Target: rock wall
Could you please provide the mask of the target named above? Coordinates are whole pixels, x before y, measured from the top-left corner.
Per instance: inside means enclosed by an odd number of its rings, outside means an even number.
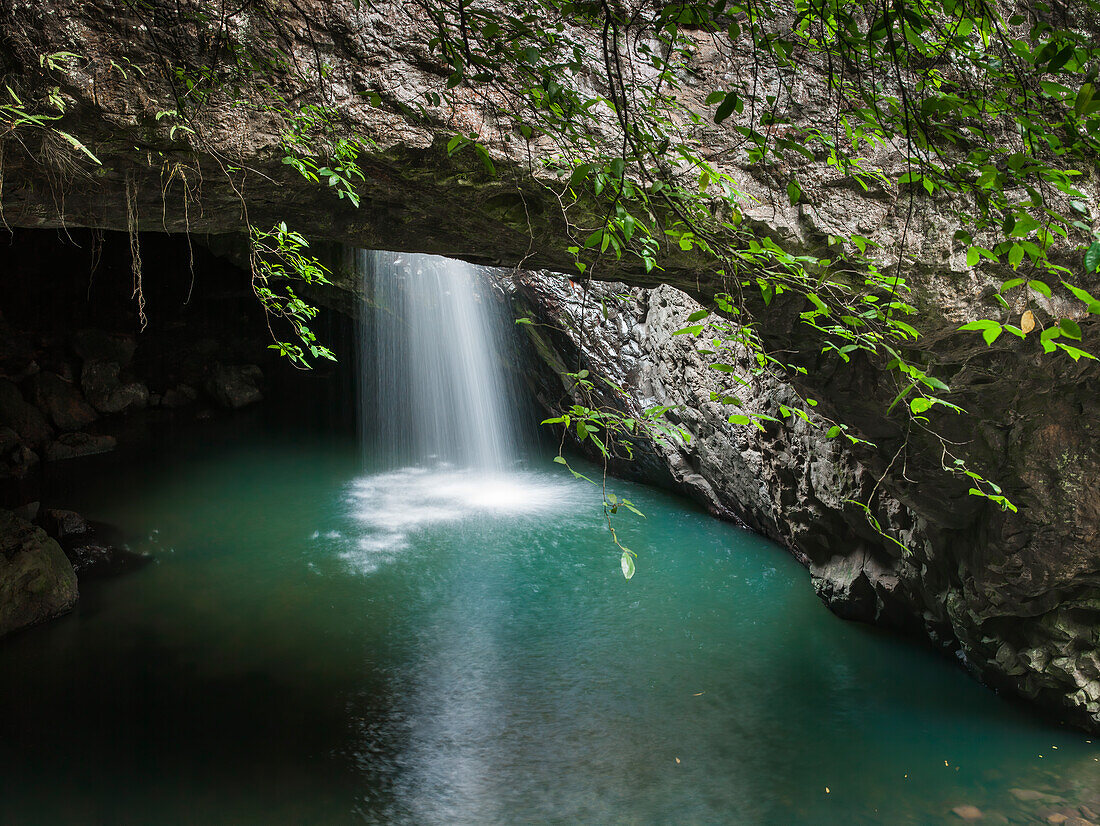
[[[709,368],[708,339],[673,335],[701,305],[675,288],[636,289],[620,284],[579,284],[551,274],[517,274],[506,280],[520,314],[536,322],[524,327],[547,369],[535,392],[549,412],[584,401],[561,372],[586,369],[627,389],[627,398],[604,389],[598,400],[637,417],[650,406],[676,406],[669,418],[691,433],[690,442],[645,443],[634,463],[618,466],[618,470],[681,489],[718,516],[736,519],[783,544],[809,568],[816,591],[837,615],[924,635],[990,684],[1052,707],[1084,726],[1100,725],[1100,593],[1095,551],[1028,556],[1023,538],[1006,530],[1001,537],[1014,536],[1013,547],[989,529],[1000,520],[981,508],[967,521],[957,509],[948,520],[926,510],[929,497],[899,496],[892,474],[874,468],[839,440],[826,438],[826,429],[803,422],[764,424],[764,430],[728,423],[730,413],[745,411],[712,400],[712,393],[723,394],[722,374]],[[792,387],[766,372],[738,391],[745,409],[780,417],[779,405],[799,406]],[[1068,458],[1074,447],[1054,408],[1043,415],[1034,439],[1051,440],[1056,428],[1068,460],[1045,472],[1045,485],[1077,486]],[[857,502],[868,502],[881,527],[901,545],[874,531]],[[1035,524],[1049,525],[1050,511],[1037,508],[1031,517]],[[1070,492],[1064,487],[1042,505],[1060,503]],[[742,351],[741,367],[750,367]],[[1092,507],[1078,499],[1075,507]]]

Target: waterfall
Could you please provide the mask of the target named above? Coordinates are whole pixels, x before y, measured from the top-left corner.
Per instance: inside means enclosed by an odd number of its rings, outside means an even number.
[[[360,419],[370,472],[351,481],[346,495],[349,508],[361,530],[340,555],[355,570],[367,575],[400,554],[415,552],[423,536],[446,524],[451,534],[469,520],[507,520],[539,518],[544,514],[575,506],[576,488],[559,475],[516,467],[524,445],[518,434],[525,409],[508,366],[514,326],[485,269],[436,256],[358,250],[356,258],[364,289],[360,350],[361,402]]]
[[[439,256],[359,250],[358,263],[369,305],[364,313],[362,352],[373,354],[374,382],[363,382],[362,411],[373,414],[373,448],[389,467],[448,465],[491,472],[508,470],[517,462],[517,394],[505,370],[503,345],[511,334],[511,322],[494,296],[485,269]]]

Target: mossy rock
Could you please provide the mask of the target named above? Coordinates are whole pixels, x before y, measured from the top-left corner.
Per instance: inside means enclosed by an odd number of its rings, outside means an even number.
[[[78,599],[77,579],[72,567],[60,546],[41,529],[5,510],[0,510],[0,637],[20,629],[37,624],[70,611]]]

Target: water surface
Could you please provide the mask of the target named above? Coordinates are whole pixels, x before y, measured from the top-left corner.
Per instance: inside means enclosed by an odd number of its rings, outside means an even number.
[[[615,483],[647,516],[620,519],[622,541],[639,552],[637,576],[625,583],[593,490],[547,460],[488,478],[446,468],[363,472],[352,440],[303,442],[298,434],[245,425],[211,425],[148,447],[140,459],[109,455],[85,462],[64,503],[133,531],[159,564],[123,578],[83,584],[80,608],[69,617],[0,644],[0,795],[4,824],[95,824],[934,823],[964,802],[1015,817],[1035,814],[1008,793],[1013,786],[1056,792],[1079,804],[1100,788],[1099,752],[1081,733],[1043,722],[986,690],[936,653],[835,618],[816,600],[803,569],[775,545],[704,515],[687,502],[644,487]]]

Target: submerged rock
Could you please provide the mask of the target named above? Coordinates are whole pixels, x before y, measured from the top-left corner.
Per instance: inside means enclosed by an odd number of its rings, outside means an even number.
[[[0,510],[0,636],[42,622],[70,611],[78,600],[77,578],[73,569],[58,543],[41,529],[5,510]]]
[[[76,511],[60,509],[45,509],[39,514],[38,522],[52,539],[57,540],[79,579],[84,579],[118,575],[139,569],[155,559],[150,555],[132,551],[117,540],[115,529],[105,524],[89,521]]]
[[[77,576],[81,580],[121,575],[135,571],[151,563],[154,559],[153,555],[139,553],[95,539],[82,539],[65,543],[66,554]]]
[[[975,822],[983,819],[984,815],[980,808],[968,804],[954,807],[952,811],[956,816],[967,822]]]

